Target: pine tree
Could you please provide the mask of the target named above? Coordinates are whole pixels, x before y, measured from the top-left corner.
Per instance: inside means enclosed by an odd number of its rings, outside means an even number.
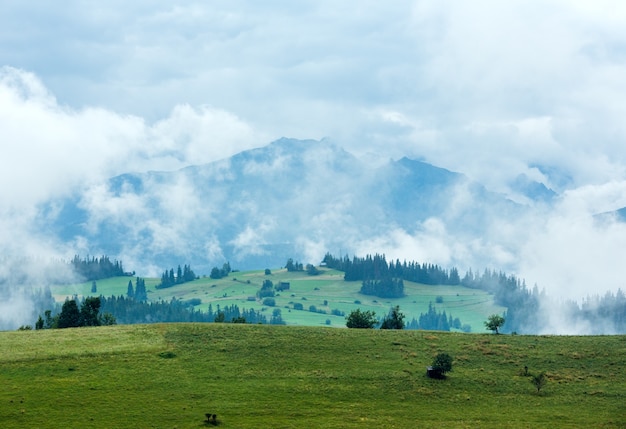
[[[404,314],[400,312],[399,306],[395,306],[390,310],[388,315],[384,318],[382,323],[380,329],[404,329],[405,325],[404,322],[404,318],[405,318]]]
[[[134,298],[135,296],[134,290],[133,287],[132,280],[129,280],[128,286],[127,289],[127,297],[130,298]]]
[[[145,281],[143,278],[137,277],[136,281],[136,285],[134,297],[136,301],[146,301],[147,299],[147,292],[145,286]]]
[[[176,281],[177,285],[178,283],[182,283],[184,281],[183,279],[183,275],[182,270],[180,265],[178,265],[177,272]]]

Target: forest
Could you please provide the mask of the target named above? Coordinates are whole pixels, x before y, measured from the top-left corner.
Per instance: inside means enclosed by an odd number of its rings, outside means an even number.
[[[461,285],[466,287],[484,290],[493,294],[495,303],[508,308],[504,315],[506,322],[501,332],[533,334],[541,332],[546,325],[550,309],[559,310],[561,314],[565,313],[570,321],[587,325],[592,333],[626,333],[626,296],[620,288],[616,293],[608,292],[602,296],[594,295],[586,297],[580,304],[574,301],[560,301],[556,298],[549,296],[535,285],[532,289],[528,288],[524,280],[500,271],[486,269],[480,274],[469,269],[461,279],[457,268],[444,269],[435,264],[421,264],[414,261],[394,262],[388,263],[385,256],[381,254],[369,255],[362,257],[336,257],[327,252],[322,262],[327,266],[344,272],[344,280],[349,281],[363,281],[362,291],[382,297],[397,296],[402,293],[402,288],[397,285],[402,281],[409,281],[432,285]],[[416,325],[413,321],[406,326]],[[446,326],[442,322],[437,326]]]
[[[108,256],[104,255],[99,258],[91,257],[82,258],[76,254],[69,264],[76,274],[88,281],[96,280],[118,276],[133,276],[135,272],[129,273],[124,271],[122,262],[117,260],[111,261]]]
[[[579,303],[550,297],[536,285],[529,289],[524,280],[500,271],[485,269],[481,273],[470,269],[461,278],[456,268],[445,269],[437,265],[397,260],[389,263],[383,254],[337,258],[327,252],[321,265],[343,271],[345,281],[361,281],[361,293],[386,298],[404,296],[404,281],[418,282],[429,285],[459,285],[486,291],[493,295],[495,304],[508,308],[503,315],[506,321],[500,332],[507,333],[533,334],[543,332],[551,311],[566,314],[570,323],[585,323],[591,333],[626,333],[626,296],[621,289],[601,295],[590,295]],[[100,297],[100,312],[112,314],[117,323],[188,322],[227,322],[283,324],[280,309],[274,308],[271,317],[254,310],[239,309],[236,305],[202,312],[194,309],[194,303],[177,300],[148,302],[144,279],[137,277],[134,286],[131,278],[126,296]],[[95,295],[95,279],[134,274],[124,271],[122,262],[103,256],[99,258],[81,258],[76,256],[69,263],[76,273],[86,279],[94,281],[92,291]],[[454,329],[468,332],[470,328],[452,315],[437,311],[434,305],[429,305],[428,310],[406,323],[405,329],[446,330]],[[54,302],[49,286],[32,292],[30,298],[35,304],[34,318],[41,316],[47,309],[53,315],[60,315],[63,306]],[[168,287],[197,278],[190,266],[179,267],[175,276],[173,268],[163,273],[159,287]],[[290,259],[287,263],[292,270],[304,270],[303,265]],[[257,295],[261,299],[271,299],[267,291],[262,288]],[[231,265],[224,263],[219,275],[228,275]],[[306,269],[313,276],[319,272]],[[75,297],[78,308],[82,303]]]

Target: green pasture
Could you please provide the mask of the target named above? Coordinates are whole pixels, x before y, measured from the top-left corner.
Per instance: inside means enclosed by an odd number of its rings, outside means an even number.
[[[272,271],[272,275],[265,275],[263,270],[243,272],[233,272],[227,277],[217,280],[207,277],[165,289],[154,289],[160,280],[153,278],[145,279],[149,300],[170,300],[174,298],[182,300],[199,299],[203,302],[195,308],[206,312],[210,304],[214,311],[220,306],[237,305],[241,308],[260,310],[270,318],[274,308],[281,308],[282,317],[289,325],[312,326],[328,325],[335,327],[345,326],[345,317],[332,315],[331,310],[339,310],[346,314],[357,308],[375,311],[378,316],[385,316],[391,307],[399,305],[407,323],[414,317],[418,320],[420,313],[427,313],[429,302],[438,310],[459,318],[463,324],[469,324],[474,332],[485,332],[484,323],[489,314],[504,312],[505,308],[494,304],[492,296],[484,291],[457,286],[434,286],[405,282],[405,297],[394,299],[384,299],[359,294],[361,282],[344,282],[342,272],[321,268],[322,275],[310,276],[303,272],[288,272],[284,269]],[[282,281],[290,283],[290,290],[279,292],[275,299],[276,307],[265,307],[260,300],[249,301],[250,297],[254,297],[265,279],[271,280],[275,285]],[[97,293],[106,296],[126,294],[129,280],[136,281],[129,276],[96,281]],[[86,296],[91,294],[91,281],[76,285],[52,286],[52,293],[59,302],[72,295]],[[303,310],[294,310],[295,303],[302,304]],[[311,306],[326,313],[310,312]],[[436,303],[437,297],[442,297],[443,303]]]
[[[219,324],[154,324],[34,331],[0,332],[0,428],[194,428],[215,427],[204,422],[206,413],[217,414],[217,427],[225,428],[548,428],[626,428],[626,336],[562,337],[448,333],[441,332],[338,329],[319,327]],[[438,352],[447,352],[454,358],[452,371],[445,380],[428,379],[424,370]],[[525,365],[530,373],[546,372],[549,383],[538,393],[524,372]]]

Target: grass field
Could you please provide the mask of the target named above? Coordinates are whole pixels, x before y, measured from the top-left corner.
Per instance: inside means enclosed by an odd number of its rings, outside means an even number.
[[[276,307],[281,309],[283,319],[290,325],[311,326],[329,325],[335,327],[345,326],[345,317],[330,314],[332,310],[340,310],[347,314],[357,308],[375,311],[378,316],[386,315],[392,306],[399,305],[408,322],[414,317],[418,320],[420,313],[427,313],[429,303],[434,304],[437,310],[459,318],[463,324],[469,324],[474,332],[485,332],[484,322],[490,314],[503,312],[505,308],[494,304],[492,296],[484,291],[457,286],[434,286],[405,282],[405,297],[396,299],[384,299],[358,294],[362,282],[344,282],[342,272],[326,269],[318,276],[310,276],[302,272],[288,272],[284,269],[274,271],[267,277],[263,271],[234,272],[228,277],[216,280],[207,277],[165,289],[155,289],[159,279],[145,279],[149,300],[178,298],[182,300],[201,299],[203,303],[195,308],[206,311],[211,304],[214,310],[218,304],[222,306],[237,304],[240,309],[247,308],[266,312],[269,320],[273,309],[262,305],[261,301],[249,301],[248,297],[254,297],[265,279],[270,279],[275,284],[284,281],[290,283],[290,290],[281,292],[276,298]],[[106,296],[126,294],[129,280],[135,280],[126,276],[97,281],[97,293]],[[52,286],[52,293],[59,302],[67,297],[76,294],[83,296],[90,295],[91,281],[78,285]],[[309,311],[311,305],[327,313],[323,314]],[[294,310],[295,303],[301,303],[304,310]],[[436,303],[437,297],[442,297],[443,303]]]
[[[231,428],[614,428],[626,428],[626,336],[551,337],[407,331],[356,330],[313,327],[222,324],[156,324],[36,331],[0,332],[0,428],[190,428],[213,427],[203,422],[205,413],[218,414],[218,427]],[[453,370],[446,380],[431,380],[423,374],[437,352],[447,352],[454,356]],[[531,373],[547,371],[549,382],[538,394],[523,371],[525,365]]]

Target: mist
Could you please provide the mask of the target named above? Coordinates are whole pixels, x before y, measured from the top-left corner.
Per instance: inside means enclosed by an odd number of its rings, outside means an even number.
[[[199,255],[207,261],[221,261],[232,251],[234,262],[253,256],[269,261],[268,245],[278,242],[296,249],[307,262],[318,263],[325,253],[385,253],[388,259],[413,260],[477,270],[487,267],[519,276],[557,300],[582,302],[584,298],[623,288],[620,252],[626,245],[625,224],[611,213],[626,206],[626,96],[624,50],[626,7],[614,2],[554,2],[479,2],[465,5],[446,1],[401,2],[382,6],[373,1],[341,5],[323,1],[314,6],[286,6],[281,2],[206,5],[141,2],[125,9],[113,1],[96,14],[83,4],[73,3],[62,12],[52,13],[42,4],[35,15],[29,5],[13,3],[0,6],[0,25],[13,37],[0,37],[0,252],[10,258],[56,260],[103,252],[82,235],[62,241],[54,231],[44,229],[64,210],[54,202],[76,197],[89,217],[81,220],[91,232],[115,224],[123,226],[127,239],[113,256],[142,275],[158,275],[165,267],[142,256],[142,249],[149,245],[157,256],[173,247],[182,255]],[[382,210],[350,198],[321,198],[320,190],[332,188],[338,196],[355,186],[356,173],[344,164],[346,174],[334,176],[332,163],[317,153],[315,169],[289,207],[300,211],[292,226],[282,221],[282,212],[251,202],[235,203],[216,186],[201,197],[190,192],[191,175],[167,184],[155,177],[144,184],[154,198],[125,189],[111,190],[108,179],[122,174],[172,171],[212,163],[211,177],[232,175],[229,158],[245,150],[262,147],[283,136],[304,139],[328,139],[361,162],[379,167],[405,156],[457,172],[468,179],[446,198],[446,210],[406,226],[384,218]],[[6,327],[23,325],[32,291],[48,284],[42,273],[29,272],[30,278],[4,290],[0,317]],[[236,211],[251,213],[245,224],[234,228],[228,238],[212,236],[197,244],[193,230],[199,223],[210,229],[229,222],[217,209],[228,201]],[[468,183],[476,183],[525,207],[521,212],[489,212],[486,202],[469,198]],[[538,201],[519,191],[520,176],[555,191],[552,201]],[[567,311],[550,310],[548,332],[568,333]],[[271,161],[251,163],[246,167],[275,174],[291,159],[277,157]],[[475,216],[489,226],[477,236],[459,227]],[[360,219],[377,219],[377,228],[363,228]],[[236,197],[249,202],[243,188]],[[359,176],[362,183],[376,179]]]

